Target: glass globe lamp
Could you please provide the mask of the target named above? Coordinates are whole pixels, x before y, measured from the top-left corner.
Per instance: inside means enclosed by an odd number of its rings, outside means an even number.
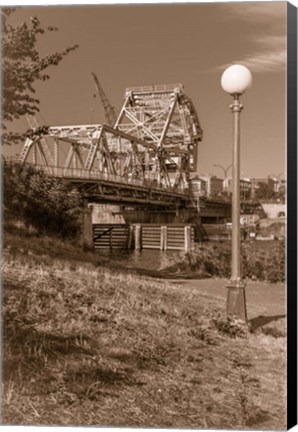
[[[224,91],[234,96],[242,95],[252,84],[252,77],[251,73],[248,68],[242,65],[232,65],[225,70],[222,75],[221,80],[221,85]]]

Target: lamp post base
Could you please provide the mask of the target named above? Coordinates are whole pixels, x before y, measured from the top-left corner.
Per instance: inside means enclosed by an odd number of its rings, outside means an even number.
[[[246,299],[245,292],[245,284],[242,280],[236,281],[231,280],[227,286],[228,291],[227,296],[227,316],[231,315],[236,317],[246,323],[247,321]]]

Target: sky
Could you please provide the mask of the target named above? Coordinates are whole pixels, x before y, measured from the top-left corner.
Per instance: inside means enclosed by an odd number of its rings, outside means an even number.
[[[223,177],[223,169],[213,165],[220,165],[225,169],[232,163],[233,118],[229,107],[233,98],[223,91],[220,84],[221,75],[227,66],[237,63],[245,65],[250,69],[253,77],[253,84],[241,98],[244,108],[241,114],[241,172],[243,177],[283,176],[285,172],[286,138],[286,1],[269,2],[152,4],[20,7],[10,21],[18,24],[36,14],[44,27],[50,25],[59,27],[59,31],[39,37],[38,48],[42,55],[61,50],[70,45],[79,44],[79,48],[64,58],[60,65],[49,69],[50,80],[35,84],[36,95],[40,101],[40,113],[39,120],[47,125],[59,125],[104,123],[105,119],[102,107],[98,98],[93,98],[96,92],[91,72],[95,72],[110,102],[118,111],[122,107],[125,87],[159,84],[183,83],[186,94],[193,100],[204,134],[203,140],[199,145],[198,174],[213,174]],[[11,155],[20,153],[21,146],[4,146],[3,153]],[[24,120],[12,126],[18,129],[27,126]]]

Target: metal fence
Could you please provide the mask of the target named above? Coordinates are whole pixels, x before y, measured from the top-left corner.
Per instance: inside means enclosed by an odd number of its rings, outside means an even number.
[[[167,186],[159,183],[157,183],[156,179],[148,179],[142,180],[131,178],[128,176],[122,176],[115,174],[105,172],[97,171],[92,171],[80,168],[60,167],[53,166],[47,165],[42,165],[26,162],[26,164],[44,172],[49,175],[55,177],[69,179],[95,180],[102,181],[108,181],[124,185],[132,185],[140,187],[149,188],[159,191],[167,192],[171,192],[177,196],[185,197],[185,192],[174,187],[170,188]],[[9,161],[5,159],[5,163],[16,163],[16,159]]]

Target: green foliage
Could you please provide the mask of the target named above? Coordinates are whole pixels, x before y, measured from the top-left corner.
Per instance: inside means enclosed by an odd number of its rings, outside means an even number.
[[[252,279],[263,280],[270,282],[283,282],[285,279],[285,241],[271,241],[269,247],[257,247],[256,243],[252,242],[244,243],[242,247],[242,269],[244,277]]]
[[[277,193],[277,200],[278,198],[281,202],[285,203],[286,194],[286,190],[284,185],[281,185],[279,188],[278,192]]]
[[[80,214],[80,204],[79,195],[77,191],[67,184],[60,180],[49,177],[44,172],[36,170],[33,166],[24,165],[17,163],[10,163],[4,162],[3,164],[4,214],[4,218],[23,220],[27,226],[32,226],[41,234],[54,234],[63,237],[72,237],[78,234],[80,226],[79,218]]]
[[[283,282],[285,279],[285,246],[284,241],[270,241],[267,245],[256,242],[242,242],[241,256],[242,274],[244,278],[272,282]],[[194,250],[182,256],[180,255],[173,258],[169,270],[176,268],[180,272],[191,272],[195,273],[208,274],[214,277],[218,277],[229,278],[231,274],[231,247],[230,243],[206,243],[199,246]]]
[[[258,188],[256,189],[255,196],[258,199],[272,199],[276,198],[276,193],[274,190],[273,186],[273,182],[271,182],[268,184],[264,182],[259,182],[258,184]]]
[[[243,324],[236,320],[232,317],[218,313],[211,318],[211,323],[217,330],[219,332],[223,334],[227,335],[232,338],[234,338],[238,337],[243,338],[247,337],[247,330]]]
[[[33,86],[36,81],[45,81],[50,78],[46,71],[51,66],[57,66],[65,56],[78,47],[78,45],[74,45],[65,49],[61,52],[56,52],[40,58],[36,45],[38,37],[48,32],[58,31],[57,27],[48,27],[46,30],[42,28],[39,19],[31,16],[30,23],[24,22],[18,26],[14,26],[9,23],[9,17],[15,10],[15,8],[2,8],[2,104],[3,122],[2,127],[4,131],[2,137],[4,143],[16,142],[23,138],[23,134],[11,133],[7,133],[7,123],[20,118],[27,114],[32,115],[38,111],[39,100],[34,96],[35,90]]]
[[[218,244],[207,244],[207,243],[201,246],[200,246],[193,252],[185,254],[185,261],[189,267],[190,271],[199,271],[203,273],[207,273],[214,276],[225,277],[229,277],[231,257],[230,249],[224,245]]]

